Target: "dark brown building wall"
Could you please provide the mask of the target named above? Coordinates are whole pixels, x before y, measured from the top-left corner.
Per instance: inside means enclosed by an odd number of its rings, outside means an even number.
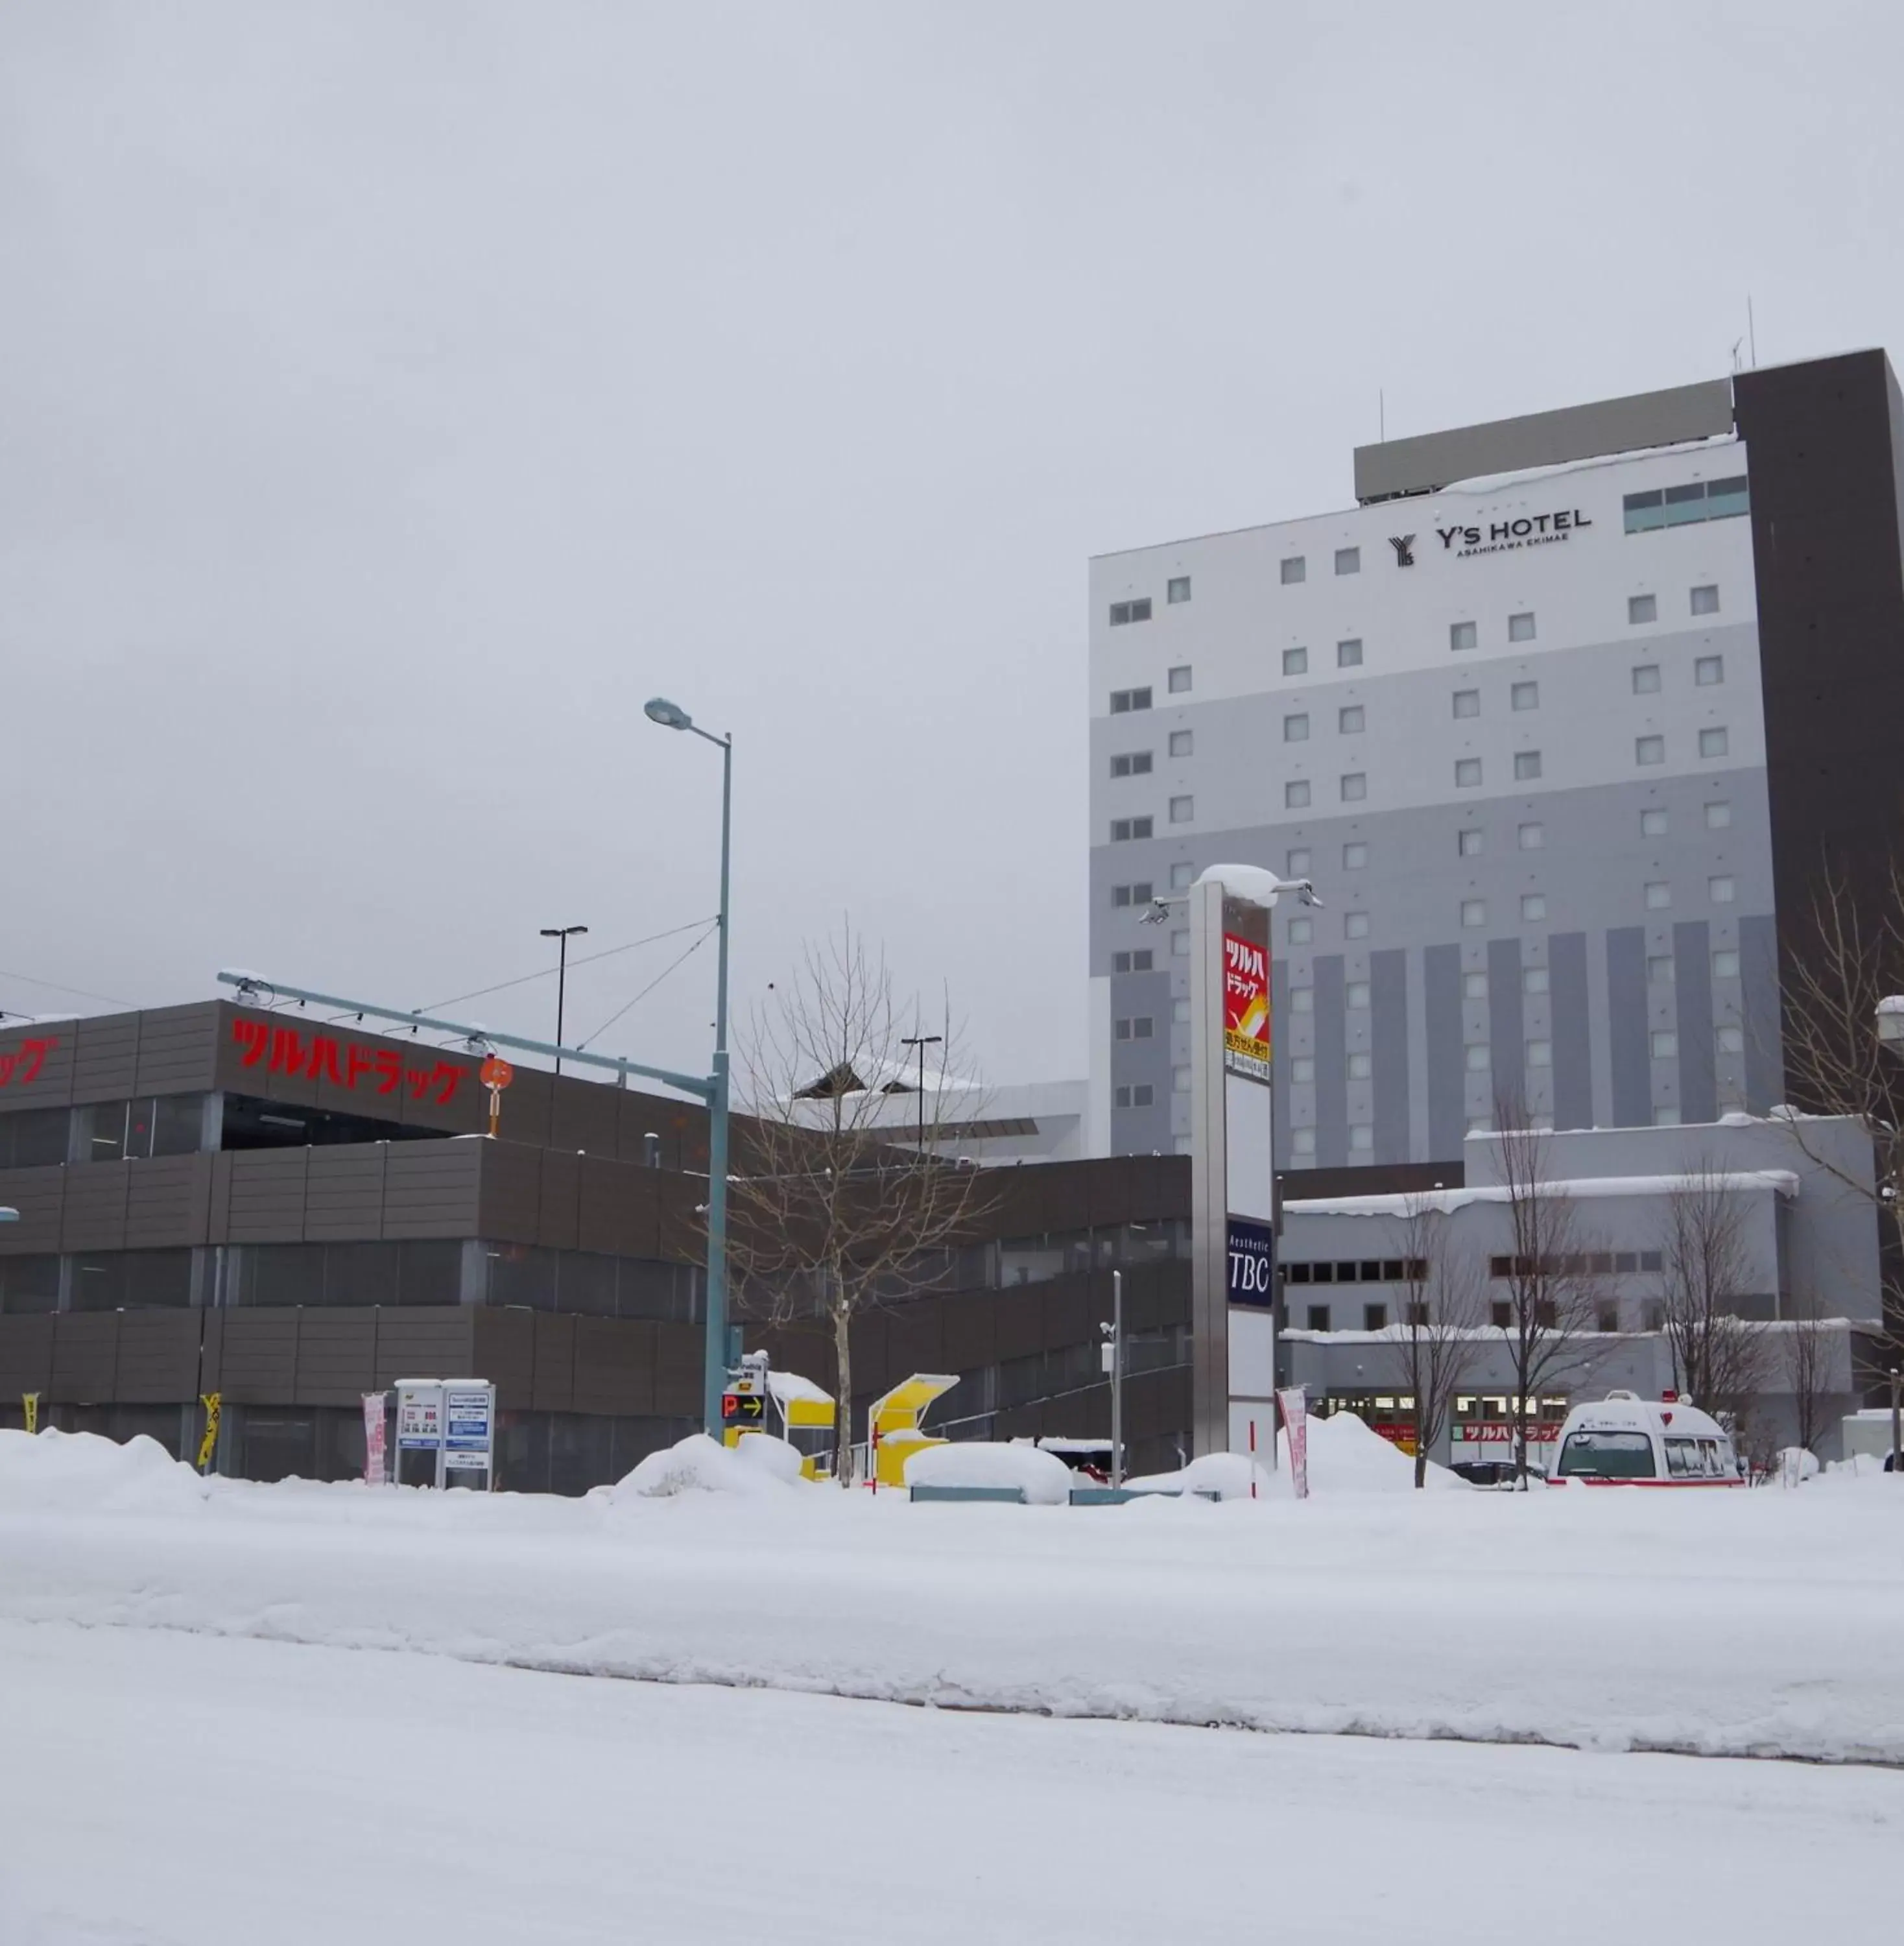
[[[1897,732],[1904,719],[1904,542],[1901,542],[1898,387],[1884,353],[1875,351],[1739,375],[1734,381],[1738,428],[1747,444],[1766,735],[1775,897],[1782,953],[1803,953],[1821,875],[1840,876],[1867,917],[1887,910],[1890,861],[1904,858],[1904,774]]]

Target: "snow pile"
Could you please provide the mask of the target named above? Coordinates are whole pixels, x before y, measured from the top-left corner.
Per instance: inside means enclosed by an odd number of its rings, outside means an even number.
[[[751,1432],[741,1434],[733,1450],[740,1461],[776,1479],[791,1482],[802,1480],[802,1459],[800,1452],[785,1439],[768,1434]]]
[[[158,1442],[142,1435],[122,1444],[94,1434],[64,1434],[51,1429],[32,1436],[20,1431],[0,1431],[0,1510],[106,1514],[160,1512],[188,1509],[208,1498],[213,1484],[171,1457]]]
[[[609,1490],[609,1502],[620,1506],[631,1500],[668,1497],[696,1492],[755,1496],[778,1493],[785,1483],[767,1454],[761,1456],[765,1464],[742,1457],[704,1433],[696,1433],[661,1451],[650,1455]],[[764,1444],[784,1445],[784,1442],[758,1435]]]
[[[1285,1495],[1291,1490],[1285,1480],[1279,1487],[1276,1478],[1247,1454],[1220,1453],[1202,1456],[1180,1470],[1130,1478],[1125,1484],[1128,1490],[1144,1494],[1193,1495],[1216,1492],[1223,1500],[1251,1498],[1253,1475],[1257,1497],[1265,1497],[1281,1490]]]
[[[1821,1471],[1820,1463],[1815,1454],[1806,1447],[1794,1446],[1779,1450],[1774,1471],[1782,1478],[1803,1480],[1816,1476]]]
[[[1338,1412],[1326,1418],[1307,1420],[1307,1472],[1312,1495],[1414,1491],[1412,1459],[1350,1412]],[[1273,1475],[1245,1453],[1207,1454],[1179,1471],[1136,1478],[1125,1483],[1134,1490],[1149,1493],[1183,1494],[1214,1490],[1225,1500],[1250,1498],[1253,1474],[1256,1499],[1295,1497],[1286,1432],[1278,1433],[1279,1471]],[[1467,1483],[1443,1466],[1430,1463],[1426,1483],[1429,1489],[1466,1488]]]
[[[907,1485],[973,1488],[1014,1487],[1022,1489],[1028,1504],[1067,1506],[1073,1476],[1061,1460],[1028,1443],[958,1442],[929,1448],[912,1455],[906,1463],[905,1477]]]

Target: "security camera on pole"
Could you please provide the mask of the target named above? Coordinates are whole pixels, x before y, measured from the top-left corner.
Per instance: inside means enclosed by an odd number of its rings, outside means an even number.
[[[1206,869],[1189,889],[1192,1132],[1193,1426],[1196,1453],[1257,1450],[1267,1466],[1276,1466],[1275,1260],[1269,914],[1283,894],[1308,905],[1320,904],[1309,881],[1287,881],[1258,866],[1220,863]],[[1159,901],[1146,918],[1160,923],[1174,901]]]

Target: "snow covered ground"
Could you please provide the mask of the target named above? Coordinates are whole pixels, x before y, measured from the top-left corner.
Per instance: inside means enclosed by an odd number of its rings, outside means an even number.
[[[1622,1931],[1745,1946],[1837,1935],[1847,1916],[1889,1910],[1904,1828],[1904,1778],[1888,1771],[1524,1749],[1247,1735],[1144,1725],[955,1715],[819,1697],[583,1680],[430,1658],[54,1623],[0,1623],[0,1710],[11,1755],[0,1770],[0,1936],[11,1946],[335,1946],[339,1940],[454,1940],[460,1946],[748,1938],[792,1946],[880,1941],[1105,1946],[1165,1940],[1459,1942],[1528,1936],[1550,1946],[1600,1946]]]
[[[643,1497],[625,1489],[581,1500],[199,1481],[153,1447],[0,1432],[0,1619],[125,1624],[671,1681],[1186,1723],[1904,1762],[1904,1673],[1893,1645],[1904,1601],[1904,1503],[1893,1480],[1827,1478],[1790,1492],[1331,1492],[1319,1447],[1316,1498],[1225,1503],[1154,1500],[1110,1509],[910,1504],[758,1476],[758,1491]]]

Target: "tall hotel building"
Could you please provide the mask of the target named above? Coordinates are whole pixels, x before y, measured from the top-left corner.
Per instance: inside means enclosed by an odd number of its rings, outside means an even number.
[[[1239,860],[1315,882],[1321,910],[1283,904],[1273,917],[1276,1144],[1279,1166],[1334,1168],[1430,1163],[1458,1171],[1464,1135],[1512,1101],[1538,1123],[1563,1128],[1697,1123],[1782,1101],[1780,928],[1809,911],[1821,871],[1841,873],[1868,899],[1904,833],[1904,558],[1899,479],[1904,410],[1886,355],[1872,351],[1357,449],[1355,507],[1332,514],[1100,557],[1090,568],[1092,1137],[1112,1153],[1188,1148],[1187,936],[1180,907],[1156,925],[1145,913],[1210,863]]]

